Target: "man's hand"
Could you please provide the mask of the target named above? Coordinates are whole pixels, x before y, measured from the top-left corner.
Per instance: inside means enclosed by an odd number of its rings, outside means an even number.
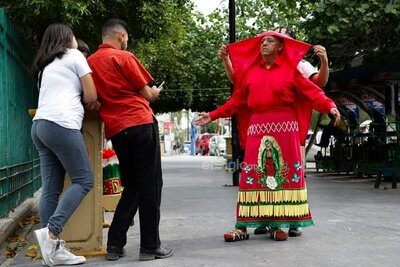
[[[158,97],[160,93],[161,89],[160,89],[155,86],[149,87],[151,86],[145,85],[142,89],[138,91],[140,95],[141,94],[144,97],[150,102],[157,100]]]
[[[332,114],[335,120],[334,122],[334,126],[338,125],[338,124],[340,120],[340,113],[337,108],[333,108],[330,110],[330,114]]]
[[[210,116],[208,112],[202,112],[198,113],[198,115],[199,117],[195,120],[192,122],[196,125],[202,126],[208,124],[211,120]]]
[[[161,90],[161,89],[156,86],[152,86],[151,89],[155,92],[156,96],[155,95],[155,100],[159,97]]]

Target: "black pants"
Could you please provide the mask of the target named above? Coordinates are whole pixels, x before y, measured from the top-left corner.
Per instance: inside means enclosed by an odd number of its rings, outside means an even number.
[[[139,211],[141,246],[142,248],[153,249],[160,247],[159,228],[162,184],[163,184],[161,166],[160,145],[157,121],[155,123],[136,126],[125,129],[110,139],[119,161],[119,166],[122,185],[124,187],[121,198],[117,206],[108,234],[108,239],[107,246],[112,246],[123,248],[127,242],[127,238],[126,233],[139,207]]]

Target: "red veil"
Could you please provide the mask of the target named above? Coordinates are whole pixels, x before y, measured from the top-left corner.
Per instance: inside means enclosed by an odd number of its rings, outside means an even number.
[[[312,45],[291,38],[282,34],[274,32],[265,32],[255,37],[236,42],[228,45],[227,46],[232,63],[235,75],[234,90],[241,90],[242,88],[244,79],[249,69],[250,69],[257,64],[259,64],[262,59],[260,52],[261,41],[264,36],[269,35],[275,36],[284,39],[284,48],[282,54],[279,56],[283,57],[286,63],[290,64],[297,69],[297,65],[307,52]],[[298,119],[299,129],[300,143],[304,145],[310,124],[310,120],[312,112],[312,108],[308,105],[306,100],[302,101],[298,101],[295,108]],[[238,129],[241,148],[245,148],[246,137],[251,113],[247,106],[237,114]]]

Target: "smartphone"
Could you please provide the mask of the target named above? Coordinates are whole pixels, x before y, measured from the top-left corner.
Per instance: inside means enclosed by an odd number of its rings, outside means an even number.
[[[160,82],[156,82],[156,84],[155,84],[157,88],[159,88],[161,91],[163,88],[163,86],[165,82],[163,81],[158,81]]]

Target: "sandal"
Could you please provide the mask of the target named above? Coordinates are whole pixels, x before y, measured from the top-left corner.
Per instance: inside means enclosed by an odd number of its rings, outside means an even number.
[[[246,228],[236,228],[227,233],[224,234],[224,238],[226,242],[233,242],[238,241],[245,240],[249,239],[249,234],[247,234],[247,232]]]
[[[276,241],[282,241],[286,240],[288,236],[287,235],[281,228],[271,228],[271,238],[275,240]]]

